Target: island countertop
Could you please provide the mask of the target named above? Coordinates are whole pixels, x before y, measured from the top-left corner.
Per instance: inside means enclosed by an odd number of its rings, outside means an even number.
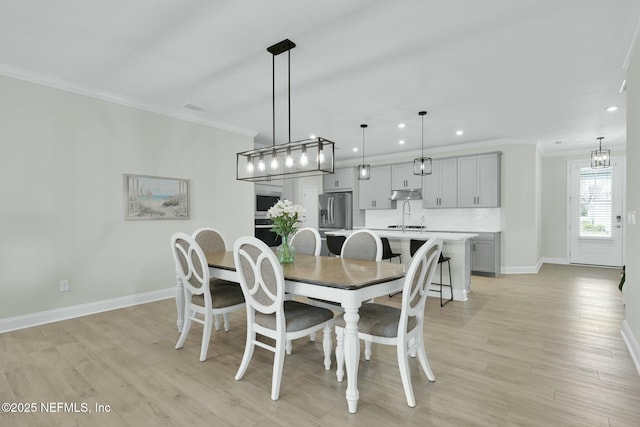
[[[392,239],[422,239],[439,238],[443,240],[443,242],[463,242],[478,236],[478,233],[437,232],[433,231],[407,230],[404,231],[396,229],[382,229],[370,228],[369,230],[373,231],[381,237],[386,237]],[[341,236],[348,236],[355,230],[332,230],[330,231],[326,231],[325,234]]]
[[[391,229],[367,228],[381,237],[388,238],[394,251],[401,253],[401,259],[407,268],[411,262],[410,245],[410,239],[425,240],[432,238],[443,239],[443,252],[450,260],[452,289],[445,287],[439,289],[434,282],[429,293],[434,296],[441,296],[435,289],[444,291],[443,298],[448,299],[452,292],[454,301],[466,301],[470,292],[471,278],[471,239],[480,235],[476,233],[464,233],[422,230],[411,229],[403,231],[399,229]],[[354,232],[365,228],[361,227],[353,230],[326,230],[325,235],[342,236],[348,236]],[[449,271],[446,269],[444,280],[447,284]]]

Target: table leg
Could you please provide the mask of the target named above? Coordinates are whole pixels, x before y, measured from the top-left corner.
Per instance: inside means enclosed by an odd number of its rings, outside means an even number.
[[[177,286],[176,287],[176,295],[177,317],[177,328],[179,333],[182,332],[182,328],[184,321],[184,312],[185,306],[183,285],[179,275],[176,275]]]
[[[347,382],[346,398],[348,403],[348,409],[351,414],[357,412],[357,405],[359,398],[359,394],[357,386],[358,368],[360,353],[360,348],[358,336],[358,330],[357,325],[359,317],[357,308],[345,308],[344,318],[345,322],[344,345],[344,356],[346,368]]]

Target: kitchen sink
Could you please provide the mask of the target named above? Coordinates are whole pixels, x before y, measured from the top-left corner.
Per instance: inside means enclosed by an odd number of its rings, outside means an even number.
[[[405,230],[421,230],[426,229],[421,226],[417,225],[406,225],[405,228]],[[402,229],[402,225],[390,225],[386,227],[389,229]]]

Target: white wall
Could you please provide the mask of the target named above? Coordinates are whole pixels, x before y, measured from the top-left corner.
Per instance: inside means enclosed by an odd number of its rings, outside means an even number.
[[[635,45],[627,72],[627,172],[626,201],[627,211],[636,211],[636,225],[626,225],[625,230],[625,252],[627,269],[626,282],[624,286],[625,318],[623,326],[623,334],[626,340],[639,372],[640,371],[640,264],[636,261],[640,260],[640,192],[637,185],[640,181],[640,168],[634,166],[640,162],[640,114],[640,40],[636,37]]]
[[[0,319],[175,287],[175,273],[169,246],[169,236],[176,231],[191,232],[198,227],[207,225],[219,228],[231,243],[239,236],[253,233],[253,184],[235,181],[235,153],[252,147],[252,138],[100,100],[5,77],[0,77],[0,180],[2,184],[0,211],[1,236],[0,243]],[[186,178],[191,180],[191,220],[125,221],[123,217],[123,173]],[[59,293],[59,280],[70,280],[70,292]]]

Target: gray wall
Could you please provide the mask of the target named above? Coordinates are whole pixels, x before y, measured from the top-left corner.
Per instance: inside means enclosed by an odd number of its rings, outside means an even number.
[[[231,243],[239,236],[253,233],[253,184],[235,181],[235,153],[252,147],[253,138],[7,77],[0,77],[0,178],[2,185],[0,212],[1,235],[0,244],[0,319],[175,287],[175,272],[169,246],[169,236],[176,231],[191,232],[198,227],[207,225],[219,228]],[[187,178],[191,180],[191,220],[125,221],[123,217],[123,173]],[[71,291],[59,293],[59,280],[69,279]]]

